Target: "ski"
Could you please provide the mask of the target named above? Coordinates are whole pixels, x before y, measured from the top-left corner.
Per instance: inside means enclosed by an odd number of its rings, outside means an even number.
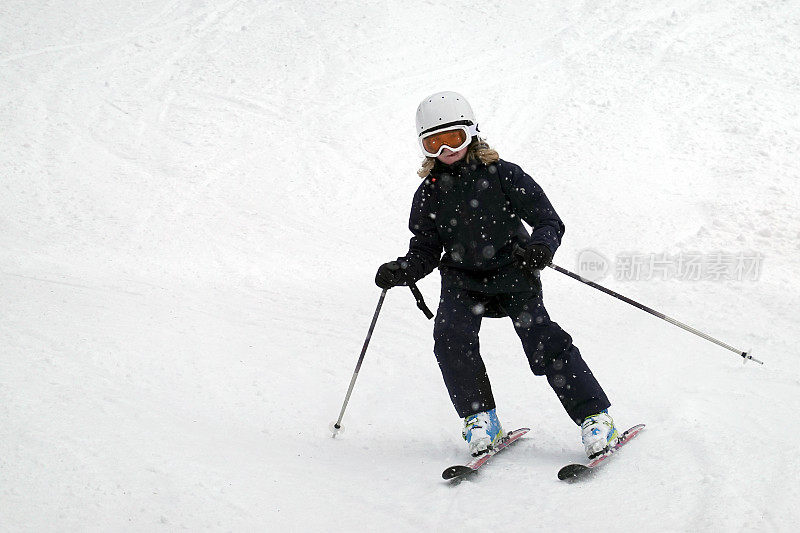
[[[617,444],[607,452],[602,455],[597,457],[586,464],[569,464],[560,469],[558,473],[559,480],[573,481],[587,476],[594,471],[600,465],[634,438],[644,429],[645,424],[640,424],[632,427],[623,433]]]
[[[460,479],[467,475],[475,472],[492,457],[507,447],[515,442],[529,431],[529,428],[520,428],[510,432],[496,445],[492,451],[476,457],[464,465],[458,465],[452,466],[444,470],[441,477],[446,480],[455,480]]]

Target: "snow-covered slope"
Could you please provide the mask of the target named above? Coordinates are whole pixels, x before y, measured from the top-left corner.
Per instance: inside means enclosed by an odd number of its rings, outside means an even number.
[[[800,393],[800,280],[800,4],[791,1],[561,2],[310,2],[96,1],[79,2],[3,2],[0,17],[0,530],[488,530],[514,520],[528,529],[577,531],[610,526],[650,531],[792,531],[800,518],[796,422]],[[346,416],[347,433],[332,440],[326,428],[337,413],[380,292],[371,282],[377,265],[406,251],[408,211],[420,158],[413,134],[413,112],[420,98],[443,88],[467,94],[490,143],[540,181],[568,227],[555,261],[574,270],[580,251],[591,248],[610,258],[627,253],[761,253],[764,259],[758,281],[615,280],[603,283],[741,348],[751,348],[766,366],[743,365],[737,356],[549,270],[543,274],[548,310],[573,337],[614,402],[612,413],[621,426],[647,422],[647,431],[598,477],[578,486],[555,479],[558,466],[581,458],[580,437],[543,380],[532,375],[508,320],[485,320],[480,340],[504,425],[534,427],[530,435],[473,481],[451,487],[436,481],[443,468],[464,459],[465,447],[432,353],[431,329],[406,289],[390,290]],[[437,302],[438,273],[419,283],[431,306]]]

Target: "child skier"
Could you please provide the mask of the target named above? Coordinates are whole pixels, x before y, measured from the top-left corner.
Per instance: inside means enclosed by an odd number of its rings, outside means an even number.
[[[407,254],[380,266],[374,282],[383,289],[413,283],[430,273],[438,265],[441,275],[441,296],[434,326],[434,351],[453,405],[464,423],[462,434],[474,456],[489,452],[505,435],[497,416],[490,383],[479,350],[478,335],[482,317],[511,317],[534,375],[544,375],[570,417],[582,427],[582,440],[589,458],[602,454],[617,442],[619,435],[606,409],[611,405],[568,333],[551,320],[543,304],[539,271],[551,262],[565,228],[540,186],[516,164],[502,160],[479,135],[473,109],[462,95],[452,92],[439,92],[424,99],[416,111],[416,127],[419,143],[426,157],[418,174],[424,179],[413,197],[409,226],[413,234]],[[522,219],[532,227],[530,236],[522,223]]]

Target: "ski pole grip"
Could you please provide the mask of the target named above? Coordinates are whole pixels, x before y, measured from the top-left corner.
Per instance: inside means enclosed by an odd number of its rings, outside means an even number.
[[[425,314],[426,318],[431,319],[435,316],[427,306],[421,293],[415,283],[410,283],[409,287],[416,301],[417,307]]]

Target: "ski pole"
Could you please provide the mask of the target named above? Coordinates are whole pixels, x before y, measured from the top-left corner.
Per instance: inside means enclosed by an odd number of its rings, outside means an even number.
[[[648,313],[701,337],[722,347],[740,355],[745,361],[750,360],[762,365],[765,363],[751,356],[748,351],[743,351],[734,347],[681,322],[655,310],[594,282],[586,279],[579,275],[552,263],[546,265],[559,272],[612,296]]]
[[[332,423],[329,428],[332,432],[333,439],[339,433],[343,431],[341,423],[343,417],[352,392],[359,371],[361,366],[378,317],[388,289],[383,289],[381,294],[365,340],[345,397],[339,416],[336,422]]]

